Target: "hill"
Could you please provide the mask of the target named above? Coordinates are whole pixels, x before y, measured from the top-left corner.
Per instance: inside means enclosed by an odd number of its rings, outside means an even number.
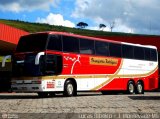
[[[150,36],[148,35],[133,34],[129,33],[113,32],[98,31],[92,30],[80,29],[76,28],[72,28],[60,26],[51,25],[39,23],[33,23],[27,22],[16,20],[10,20],[0,19],[0,23],[3,23],[17,28],[32,33],[44,31],[54,31],[69,32],[82,35],[91,36]]]

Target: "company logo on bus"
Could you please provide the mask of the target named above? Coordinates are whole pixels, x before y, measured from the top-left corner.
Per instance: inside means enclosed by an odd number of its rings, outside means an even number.
[[[152,61],[151,63],[150,61],[149,66],[153,66],[154,65]]]
[[[113,66],[117,66],[118,64],[118,59],[112,58],[102,58],[94,57],[90,57],[90,64],[95,65],[102,65]]]
[[[47,84],[47,88],[55,88],[55,82],[53,81],[48,81]]]

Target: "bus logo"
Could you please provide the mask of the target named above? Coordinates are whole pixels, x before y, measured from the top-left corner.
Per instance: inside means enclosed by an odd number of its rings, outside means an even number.
[[[94,57],[90,57],[90,64],[93,65],[100,65],[113,66],[117,66],[118,64],[118,59],[112,58],[102,58]]]
[[[55,82],[51,81],[48,81],[47,84],[47,88],[54,88],[55,86]]]

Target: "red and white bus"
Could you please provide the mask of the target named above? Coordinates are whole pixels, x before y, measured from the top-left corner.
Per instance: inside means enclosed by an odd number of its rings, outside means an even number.
[[[12,90],[16,92],[34,92],[39,94],[39,96],[46,96],[55,94],[57,92],[63,92],[65,96],[72,96],[76,95],[78,91],[101,91],[104,95],[108,91],[118,90],[127,91],[131,94],[136,93],[141,94],[148,90],[153,90],[158,88],[158,57],[157,48],[154,46],[148,46],[137,44],[128,43],[122,42],[118,42],[96,38],[77,35],[68,33],[58,32],[41,32],[43,33],[29,34],[31,35],[22,36],[20,39],[15,52],[12,58],[13,60],[13,67]]]

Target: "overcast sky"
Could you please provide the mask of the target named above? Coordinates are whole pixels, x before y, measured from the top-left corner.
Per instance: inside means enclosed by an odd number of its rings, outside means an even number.
[[[110,26],[114,21],[115,25],[113,31],[118,32],[136,33],[141,34],[153,34],[160,35],[160,23],[159,25],[160,17],[160,0],[1,0],[0,5],[0,19],[12,19],[17,20],[17,19],[26,21],[33,22],[47,23],[53,25],[60,25],[70,27],[76,27],[76,24],[81,21],[88,23],[88,29],[99,30],[99,24],[105,24],[107,27],[103,30],[110,31]]]

